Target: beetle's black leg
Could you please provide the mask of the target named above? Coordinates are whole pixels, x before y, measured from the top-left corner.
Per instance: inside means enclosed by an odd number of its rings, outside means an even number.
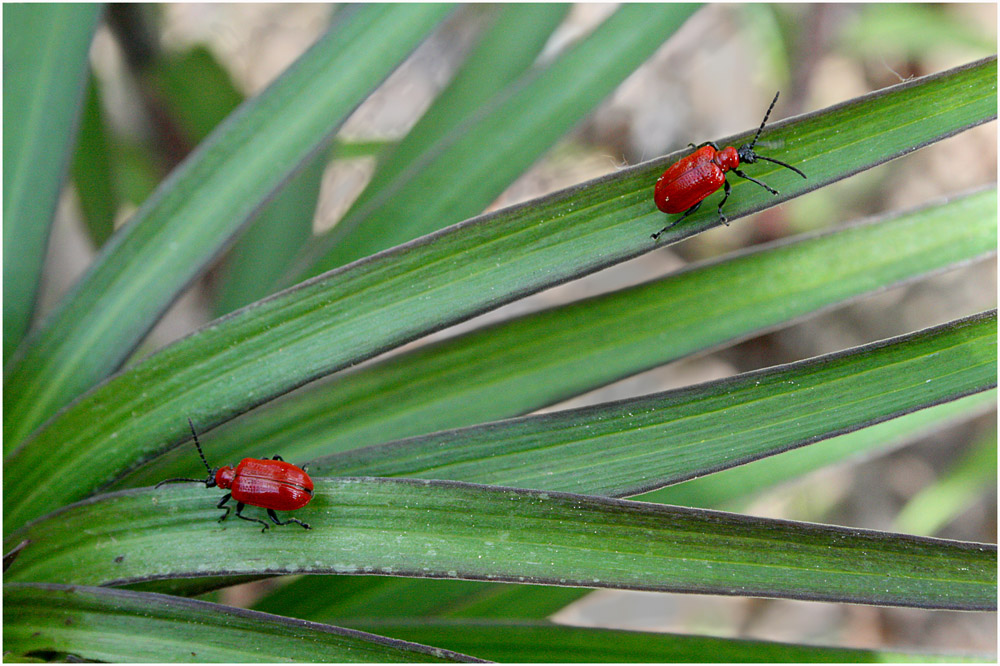
[[[260,519],[252,518],[242,515],[242,512],[245,507],[245,503],[239,502],[237,504],[235,515],[237,517],[247,521],[260,523],[264,526],[261,531],[262,533],[271,527],[264,521]]]
[[[778,195],[779,192],[766,184],[749,176],[737,168],[732,170],[736,175],[753,182],[757,184],[762,187],[768,191],[773,195]]]
[[[274,455],[272,459],[275,460],[279,461],[283,461],[283,458],[278,455]]]
[[[719,150],[718,146],[715,142],[711,141],[707,141],[697,145],[689,142],[688,146],[696,150],[702,148],[706,146],[711,146],[717,151]]]
[[[232,507],[225,505],[231,497],[231,493],[227,493],[220,501],[217,505],[217,508],[225,508],[225,513],[219,518],[218,522],[221,522],[227,518],[232,508]]]
[[[274,509],[267,509],[267,512],[271,520],[277,525],[286,525],[293,522],[298,524],[307,529],[311,529],[310,525],[304,523],[297,519],[293,517],[288,518],[285,522],[281,522],[276,514]]]
[[[703,202],[699,202],[690,208],[679,218],[669,224],[659,231],[651,235],[651,239],[657,240],[661,234],[678,223],[689,215],[696,212]]]
[[[728,218],[723,214],[722,209],[723,206],[726,202],[731,192],[731,187],[727,180],[724,180],[723,189],[724,187],[724,196],[718,206],[719,220],[728,227]]]

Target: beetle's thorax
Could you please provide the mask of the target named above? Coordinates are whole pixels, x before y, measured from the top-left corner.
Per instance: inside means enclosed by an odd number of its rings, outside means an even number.
[[[723,172],[737,168],[740,163],[741,153],[731,146],[729,146],[717,152],[713,160]]]
[[[229,466],[224,466],[217,470],[215,474],[215,482],[218,487],[222,489],[228,489],[232,486],[235,476],[235,471],[233,467]]]

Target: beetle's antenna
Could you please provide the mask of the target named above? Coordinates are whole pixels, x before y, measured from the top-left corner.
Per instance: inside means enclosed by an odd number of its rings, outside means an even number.
[[[766,157],[759,155],[755,155],[755,159],[768,161],[782,166],[792,170],[804,178],[808,178],[805,174],[795,167],[793,166],[775,159]]]
[[[189,425],[199,454],[206,468],[211,476],[213,471],[206,459],[200,446],[200,441],[199,443],[198,437],[190,417],[188,417]]]
[[[773,109],[780,94],[779,90],[775,95],[765,114],[764,118],[754,137],[753,141],[749,145],[750,149],[752,150],[756,143],[767,121],[770,114]]]
[[[205,483],[205,479],[183,478],[170,478],[162,481],[156,484],[155,488],[159,488],[163,484],[175,482],[192,482]]]

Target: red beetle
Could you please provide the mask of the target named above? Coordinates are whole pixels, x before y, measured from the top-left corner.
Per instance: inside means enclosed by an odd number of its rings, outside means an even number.
[[[665,231],[698,209],[705,198],[723,186],[724,196],[718,206],[719,221],[728,225],[728,220],[721,210],[730,194],[731,188],[726,176],[728,170],[743,178],[752,181],[776,196],[779,192],[764,183],[749,176],[737,168],[742,163],[751,164],[758,160],[768,161],[790,169],[806,179],[806,175],[798,169],[781,161],[754,153],[754,147],[779,96],[780,90],[772,101],[751,143],[742,145],[737,149],[731,146],[721,149],[713,142],[707,142],[698,147],[695,152],[672,165],[657,180],[654,191],[654,200],[658,209],[665,213],[672,214],[684,212],[682,216],[651,236],[655,240]]]
[[[241,515],[246,504],[265,508],[272,522],[280,526],[294,522],[307,529],[312,528],[294,517],[282,522],[278,518],[274,510],[289,511],[302,508],[312,500],[314,485],[308,474],[299,467],[284,461],[277,455],[270,459],[245,458],[236,467],[226,466],[214,470],[208,465],[201,448],[193,424],[189,418],[189,423],[199,455],[209,472],[208,479],[174,478],[162,481],[155,487],[172,482],[185,481],[204,482],[207,486],[230,490],[216,506],[227,510],[219,520],[225,520],[233,507],[225,505],[231,497],[237,501],[235,516],[244,520],[261,523],[264,531],[270,527],[265,521]]]

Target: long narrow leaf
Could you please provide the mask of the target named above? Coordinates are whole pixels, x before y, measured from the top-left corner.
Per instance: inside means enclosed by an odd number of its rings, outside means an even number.
[[[366,662],[410,662],[475,661],[465,655],[357,631],[203,602],[155,594],[101,588],[44,584],[4,584],[4,650],[6,659],[28,660],[136,662]]]
[[[416,618],[439,617],[544,619],[590,592],[586,589],[531,585],[527,586],[459,580],[439,580],[378,576],[310,576],[300,578],[268,595],[254,605],[256,610],[282,615],[335,623],[346,618]]]
[[[314,500],[295,514],[313,525],[308,532],[293,524],[262,534],[257,525],[235,520],[218,524],[217,492],[195,484],[119,492],[72,505],[13,534],[6,544],[30,541],[5,574],[5,581],[44,581],[109,585],[161,578],[262,573],[347,573],[442,577],[592,587],[774,597],[965,610],[996,608],[996,546],[930,539],[571,494],[491,487],[453,482],[346,477],[337,479],[317,478]],[[247,546],[234,549],[234,537]]]
[[[178,294],[268,197],[446,13],[448,6],[416,4],[372,5],[346,9],[346,16],[261,95],[246,103],[207,139],[146,202],[127,226],[114,235],[80,283],[65,298],[62,304],[14,358],[4,377],[4,445],[16,444],[56,410],[117,368]]]
[[[785,452],[779,456],[760,460],[650,492],[635,498],[644,501],[737,511],[755,497],[771,490],[777,485],[797,479],[811,472],[847,461],[862,461],[874,454],[884,454],[903,444],[958,422],[964,422],[997,408],[997,391],[991,390],[931,407],[862,429]],[[924,533],[900,527],[896,531],[914,534]]]
[[[251,223],[229,253],[218,280],[219,285],[214,309],[217,316],[223,316],[273,292],[271,287],[283,273],[287,264],[312,237],[312,224],[324,174],[329,157],[322,152],[315,156],[284,186]]]
[[[329,159],[326,151],[321,150],[307,160],[300,170],[281,186],[257,214],[226,254],[222,268],[212,279],[216,316],[221,316],[271,293],[270,287],[281,274],[288,262],[312,235],[312,224],[324,169]],[[206,47],[196,46],[181,54],[158,60],[148,79],[156,93],[191,145],[197,145],[244,100],[228,73]]]
[[[506,621],[480,622],[439,620],[426,621],[383,620],[351,622],[350,626],[385,635],[412,640],[424,640],[432,644],[458,649],[475,649],[478,656],[502,663],[602,662],[621,663],[821,663],[992,662],[996,659],[988,655],[918,653],[868,649],[855,649],[694,635],[629,631],[567,626],[547,623]]]
[[[628,496],[734,466],[997,386],[997,325],[995,312],[860,348],[678,390],[577,409],[481,425],[351,451],[310,462],[310,472],[324,476],[364,474],[452,480],[613,496]]]
[[[5,525],[8,529],[45,512],[45,508],[85,497],[151,457],[188,438],[187,419],[192,418],[203,431],[320,376],[357,363],[410,340],[541,289],[637,255],[656,247],[645,232],[663,221],[650,200],[650,186],[661,163],[651,163],[540,200],[460,224],[329,273],[224,318],[148,358],[81,397],[4,461]],[[995,85],[995,60],[896,86],[828,113],[816,113],[774,132],[806,132],[823,155],[841,155],[825,178],[833,180],[911,149],[920,134],[928,142],[995,115],[995,96],[987,97],[975,83],[990,75],[988,85]],[[888,113],[914,116],[905,136],[889,130],[878,146],[886,152],[849,150],[861,133],[856,127],[870,121],[875,129]],[[740,202],[742,212],[764,206],[764,200],[750,191]],[[676,237],[712,224],[692,221]],[[838,132],[829,128],[847,122]]]
[[[36,293],[50,228],[74,143],[76,125],[89,70],[87,53],[102,10],[99,4],[5,3],[3,9],[3,68],[4,72],[3,127],[3,358],[7,361],[27,330],[33,312]]]

